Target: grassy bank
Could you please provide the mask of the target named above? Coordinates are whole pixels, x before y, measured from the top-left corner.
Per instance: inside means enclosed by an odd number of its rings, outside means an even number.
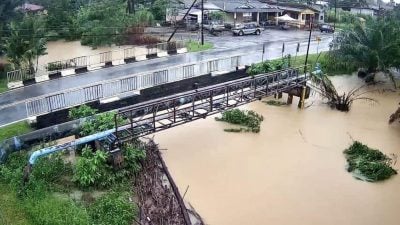
[[[8,90],[7,84],[7,80],[6,77],[1,74],[0,77],[0,93],[2,93]]]
[[[208,50],[213,48],[213,44],[209,42],[205,42],[204,45],[201,45],[199,42],[190,40],[186,42],[186,45],[188,52],[196,52]]]
[[[7,225],[31,225],[31,224],[28,219],[27,216],[22,207],[21,204],[17,198],[15,193],[8,188],[10,187],[5,184],[1,183],[0,184],[0,224]]]
[[[0,141],[16,136],[28,133],[32,131],[34,131],[33,130],[27,122],[23,121],[22,122],[18,122],[7,126],[3,127],[0,128]]]

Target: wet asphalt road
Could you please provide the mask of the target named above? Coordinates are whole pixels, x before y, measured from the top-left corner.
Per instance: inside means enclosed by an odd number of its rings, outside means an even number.
[[[263,44],[265,43],[266,49],[264,59],[272,59],[281,57],[282,42],[285,42],[285,54],[290,54],[295,55],[297,43],[300,43],[300,48],[299,55],[306,54],[308,37],[308,32],[302,31],[288,31],[268,30],[263,32],[261,36],[251,36],[235,37],[229,34],[225,34],[221,36],[211,36],[207,35],[206,40],[214,43],[215,49],[198,53],[190,53],[144,61],[112,67],[50,81],[40,83],[9,91],[0,95],[0,126],[27,118],[26,114],[25,101],[28,99],[57,92],[63,90],[91,84],[97,82],[121,77],[133,74],[160,69],[181,64],[205,60],[212,58],[225,57],[236,55],[246,55],[246,61],[251,62],[257,62],[261,61]],[[322,35],[318,32],[313,32],[310,48],[310,53],[316,53],[318,47],[318,51],[325,51],[329,49],[329,45],[332,36],[327,34]],[[318,45],[316,41],[316,36],[320,36],[322,40]]]

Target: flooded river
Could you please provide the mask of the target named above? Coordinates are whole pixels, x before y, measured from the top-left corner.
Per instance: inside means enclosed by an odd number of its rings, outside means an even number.
[[[122,50],[126,48],[133,47],[131,46],[118,46],[112,45],[114,46],[99,47],[94,49],[89,46],[82,46],[80,41],[74,41],[68,42],[61,40],[57,41],[51,41],[47,43],[47,55],[41,56],[39,59],[39,65],[44,65],[48,63],[57,61],[71,59],[76,57],[85,56],[89,56],[105,52],[112,51]],[[123,55],[123,51],[119,54]]]
[[[221,122],[217,122],[211,117],[158,133],[155,137],[161,148],[168,149],[162,154],[182,194],[189,185],[185,200],[190,202],[208,224],[213,225],[318,225],[396,225],[400,224],[400,174],[384,182],[376,183],[361,182],[352,177],[345,169],[346,162],[342,151],[351,144],[352,138],[360,141],[387,154],[393,153],[400,155],[400,124],[388,125],[388,117],[396,110],[399,99],[399,92],[374,92],[367,95],[376,99],[379,103],[360,101],[354,103],[349,113],[338,112],[323,104],[318,96],[308,99],[306,105],[312,105],[304,110],[297,109],[297,98],[292,106],[270,106],[258,101],[242,107],[256,111],[264,116],[260,134],[242,133],[227,133],[222,130],[230,126]],[[340,91],[349,88],[349,82],[353,88],[361,83],[356,77],[340,76],[332,78]],[[394,167],[398,170],[400,166],[398,162]]]

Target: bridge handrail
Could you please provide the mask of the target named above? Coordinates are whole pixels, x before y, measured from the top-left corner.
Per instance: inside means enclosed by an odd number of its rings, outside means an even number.
[[[292,70],[296,70],[300,71],[302,69],[306,67],[304,66],[299,66],[297,67],[292,67],[284,69],[274,71],[253,76],[246,77],[230,81],[225,82],[221,84],[217,84],[200,88],[196,90],[193,90],[187,91],[183,93],[179,93],[168,96],[155,99],[140,103],[138,103],[133,106],[127,106],[119,109],[118,112],[124,113],[133,109],[142,107],[142,106],[154,103],[161,101],[175,100],[179,100],[181,98],[192,95],[194,93],[200,93],[207,92],[213,89],[221,87],[228,86],[231,84],[250,81],[254,79],[261,78],[266,78],[271,77],[278,74]]]
[[[102,99],[110,98],[118,95],[124,93],[141,90],[153,86],[157,86],[157,85],[202,75],[212,72],[210,68],[210,62],[214,62],[228,63],[220,66],[228,66],[230,68],[241,66],[241,59],[242,55],[235,55],[233,56],[216,58],[195,62],[191,62],[179,65],[156,70],[127,75],[122,77],[104,81],[97,82],[92,84],[43,95],[25,101],[27,114],[27,117],[39,115],[50,112],[72,107],[78,105]],[[73,95],[73,99],[65,99],[65,94]],[[185,72],[189,72],[189,76],[185,77]],[[184,70],[189,66],[189,71]],[[216,63],[217,67],[220,64]],[[83,92],[84,92],[80,94],[77,92]]]

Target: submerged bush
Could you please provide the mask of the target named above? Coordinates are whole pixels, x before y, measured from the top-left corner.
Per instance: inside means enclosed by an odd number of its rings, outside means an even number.
[[[89,213],[92,219],[92,223],[98,225],[127,225],[132,224],[132,220],[134,219],[138,212],[137,206],[129,201],[129,197],[127,193],[122,193],[110,192],[101,197],[97,200],[89,208]]]
[[[344,151],[348,164],[347,170],[354,173],[356,177],[372,182],[388,179],[393,175],[397,174],[397,171],[392,168],[391,165],[392,159],[378,150],[369,148],[369,147],[357,141],[355,141],[349,148]]]
[[[222,121],[237,125],[245,126],[247,128],[245,129],[240,129],[240,131],[251,132],[258,133],[260,130],[260,125],[263,120],[263,119],[262,115],[260,115],[253,111],[241,110],[237,109],[234,109],[223,112],[221,118],[216,117],[215,119],[218,121]],[[239,132],[239,130],[237,129],[227,129],[224,131],[231,132]]]
[[[286,103],[274,100],[270,100],[266,101],[264,101],[262,102],[268,105],[277,106],[282,106],[287,105]]]

